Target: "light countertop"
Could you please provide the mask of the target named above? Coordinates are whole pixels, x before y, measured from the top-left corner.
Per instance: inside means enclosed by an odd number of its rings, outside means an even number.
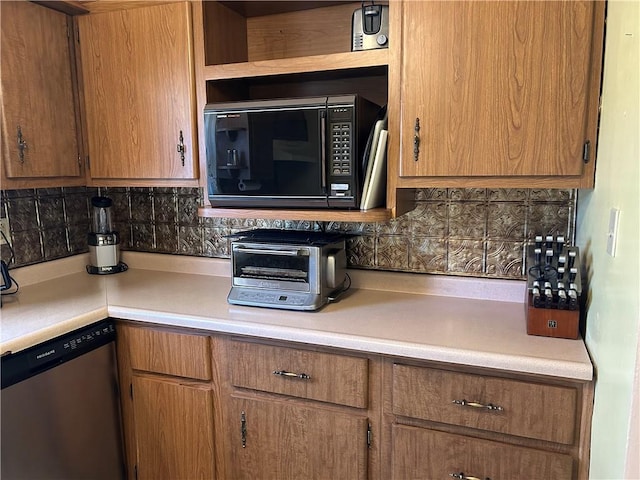
[[[82,255],[49,263],[10,271],[21,284],[19,294],[3,298],[0,327],[1,341],[0,352],[17,351],[109,316],[116,318],[216,332],[292,341],[397,356],[582,380],[592,380],[593,369],[584,343],[580,340],[527,336],[524,303],[525,283],[518,281],[477,279],[381,272],[351,271],[353,287],[338,302],[330,304],[316,312],[301,312],[229,305],[226,300],[230,285],[228,260],[126,252],[123,256],[130,268],[127,272],[105,276],[88,275],[84,270],[86,259]]]

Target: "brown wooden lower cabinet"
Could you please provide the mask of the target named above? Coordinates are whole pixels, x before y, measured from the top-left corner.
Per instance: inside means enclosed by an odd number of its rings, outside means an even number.
[[[142,480],[209,479],[215,475],[214,441],[214,405],[210,353],[210,336],[198,335],[119,322],[117,326],[117,349],[120,379],[121,403],[124,426],[127,478]]]
[[[465,479],[499,480],[526,479],[547,479],[560,480],[573,478],[573,459],[568,455],[548,452],[453,434],[445,433],[422,428],[399,425],[392,425],[392,468],[394,480],[422,479],[427,480],[452,478]]]
[[[367,480],[367,418],[349,413],[331,411],[313,406],[301,405],[295,402],[270,399],[231,398],[229,404],[229,428],[225,434],[230,439],[228,469],[223,478],[242,480],[257,480],[306,479],[311,480],[342,479]]]
[[[185,385],[173,380],[167,380],[133,375],[133,396],[132,400],[135,422],[137,453],[137,478],[141,480],[214,478],[212,391],[206,387]]]
[[[285,342],[210,334],[193,330],[158,327],[122,322],[118,323],[118,355],[129,479],[163,479],[274,480],[344,479],[348,480],[471,479],[510,480],[516,478],[566,480],[587,480],[593,392],[593,383],[423,361],[387,358],[383,356]]]

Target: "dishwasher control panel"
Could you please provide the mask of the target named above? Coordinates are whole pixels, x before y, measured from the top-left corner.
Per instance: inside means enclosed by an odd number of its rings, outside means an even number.
[[[5,354],[1,357],[2,385],[3,389],[58,365],[115,340],[116,336],[115,323],[110,320],[104,320],[57,337],[42,343],[18,352]]]

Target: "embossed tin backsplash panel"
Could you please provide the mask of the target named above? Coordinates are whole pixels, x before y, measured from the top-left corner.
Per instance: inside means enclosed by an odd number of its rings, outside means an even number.
[[[85,239],[90,227],[90,197],[99,194],[112,198],[114,226],[121,236],[121,249],[126,250],[226,258],[229,254],[229,234],[256,227],[340,231],[350,233],[347,251],[349,266],[356,268],[502,278],[524,278],[525,245],[536,234],[564,234],[568,240],[575,238],[576,191],[548,189],[422,189],[416,191],[416,209],[396,219],[379,223],[318,222],[252,219],[202,218],[197,215],[203,192],[196,188],[74,188],[16,190],[2,191],[1,216],[9,217],[16,266],[37,263],[88,251]],[[10,255],[7,246],[2,245],[2,258],[8,262]]]

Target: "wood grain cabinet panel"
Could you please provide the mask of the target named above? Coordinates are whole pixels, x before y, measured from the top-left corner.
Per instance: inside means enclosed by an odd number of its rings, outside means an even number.
[[[293,402],[252,399],[232,398],[230,402],[229,419],[231,423],[226,435],[230,440],[229,451],[230,457],[229,470],[223,478],[238,480],[292,480],[297,479],[314,480],[339,479],[362,480],[367,479],[367,418],[335,411],[300,405]]]
[[[229,366],[229,375],[234,386],[356,407],[366,408],[368,391],[368,360],[363,358],[243,342],[231,341],[228,346],[230,355],[234,360]]]
[[[401,27],[401,63],[391,62],[390,69],[398,68],[396,81],[400,94],[400,101],[390,103],[390,112],[398,111],[400,125],[400,178],[425,180],[421,182],[408,180],[405,184],[411,186],[442,186],[442,178],[491,178],[481,186],[530,186],[518,178],[538,178],[538,184],[562,177],[575,187],[583,180],[592,185],[596,143],[604,14],[604,3],[591,1],[541,2],[519,1],[430,1],[424,2],[404,1],[397,26]],[[590,149],[588,165],[582,158],[586,143]],[[395,125],[395,119],[390,118],[390,132]],[[430,185],[425,179],[441,182]]]
[[[122,322],[117,322],[117,348],[121,403],[124,429],[127,476],[128,480],[214,478],[215,473],[214,426],[215,386],[213,382],[210,337],[151,327],[136,326]]]
[[[84,15],[78,18],[82,69],[91,178],[96,182],[121,179],[136,180],[179,180],[198,179],[196,148],[195,86],[193,60],[191,6],[189,1]],[[183,147],[184,157],[180,153],[179,146]]]
[[[573,476],[573,460],[571,456],[501,443],[419,428],[394,424],[392,445],[393,455],[392,476],[393,480],[421,479],[426,480],[460,478],[491,480],[535,479],[570,480]]]
[[[166,380],[133,376],[133,404],[137,450],[136,477],[141,480],[213,478],[214,473],[213,444],[213,403],[211,390],[172,382]]]
[[[209,380],[211,376],[211,361],[209,337],[200,335],[185,334],[142,328],[128,327],[129,346],[131,359],[131,367],[136,370],[158,373],[202,380]]]
[[[566,444],[573,444],[575,437],[578,392],[574,388],[526,382],[481,375],[459,373],[436,369],[393,364],[393,413],[398,415],[543,440]]]
[[[75,81],[75,71],[73,67],[73,52],[70,44],[71,24],[68,15],[25,1],[4,1],[0,3],[1,15],[1,76],[3,188],[21,188],[32,186],[76,185],[84,182],[76,124]]]

